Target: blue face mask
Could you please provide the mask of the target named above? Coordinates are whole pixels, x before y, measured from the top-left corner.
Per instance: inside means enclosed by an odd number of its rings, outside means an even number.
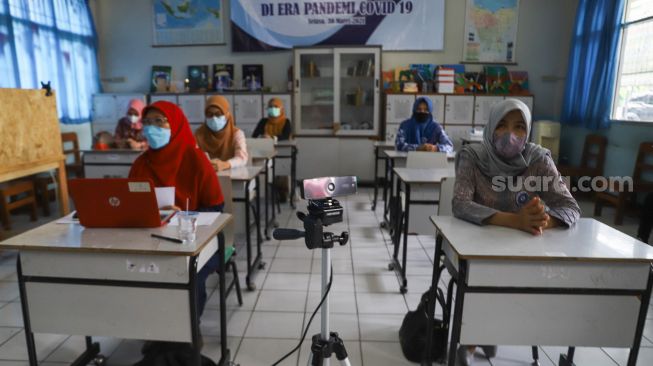
[[[267,110],[269,118],[270,117],[279,117],[281,113],[281,109],[276,107],[269,107]]]
[[[216,116],[209,118],[206,119],[206,124],[209,128],[210,129],[215,132],[221,131],[226,125],[227,121],[226,117],[224,115],[220,116]]]
[[[169,143],[171,136],[171,130],[166,128],[156,126],[148,125],[143,128],[143,133],[147,140],[149,145],[153,149],[159,149],[165,146]]]

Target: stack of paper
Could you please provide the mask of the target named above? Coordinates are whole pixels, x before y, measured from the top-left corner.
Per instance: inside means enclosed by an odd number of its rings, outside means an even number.
[[[454,93],[454,68],[449,68],[439,67],[436,74],[437,90],[438,93],[450,94]]]

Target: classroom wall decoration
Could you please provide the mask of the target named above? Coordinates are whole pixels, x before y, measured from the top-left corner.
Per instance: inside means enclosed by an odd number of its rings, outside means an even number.
[[[222,0],[153,0],[153,46],[162,46],[201,45],[214,44],[224,44],[224,21]]]
[[[444,42],[444,0],[408,0],[398,1],[356,0],[332,0],[326,1],[304,0],[251,0],[247,1],[231,0],[232,50],[238,52],[247,52],[286,49],[298,46],[333,45],[382,45],[384,50],[443,50]]]
[[[519,5],[519,0],[467,0],[463,54],[463,62],[515,63],[515,55],[518,23]]]

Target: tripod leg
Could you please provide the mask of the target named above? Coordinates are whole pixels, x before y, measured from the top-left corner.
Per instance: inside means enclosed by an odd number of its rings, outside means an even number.
[[[330,337],[330,342],[332,346],[332,349],[336,356],[341,366],[351,366],[349,361],[347,352],[343,341],[336,332],[331,332]]]

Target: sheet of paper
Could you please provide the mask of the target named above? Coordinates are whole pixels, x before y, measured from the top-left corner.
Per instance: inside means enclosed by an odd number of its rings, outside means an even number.
[[[74,211],[69,214],[61,218],[56,221],[56,224],[79,224],[79,219],[73,217],[76,213],[76,211]]]
[[[220,214],[220,212],[200,212],[198,216],[198,220],[197,225],[200,226],[208,226],[212,224],[217,218]],[[178,219],[174,216],[170,221],[168,225],[173,226],[178,226]]]
[[[158,206],[158,208],[173,206],[175,201],[175,187],[156,187],[155,190]]]

